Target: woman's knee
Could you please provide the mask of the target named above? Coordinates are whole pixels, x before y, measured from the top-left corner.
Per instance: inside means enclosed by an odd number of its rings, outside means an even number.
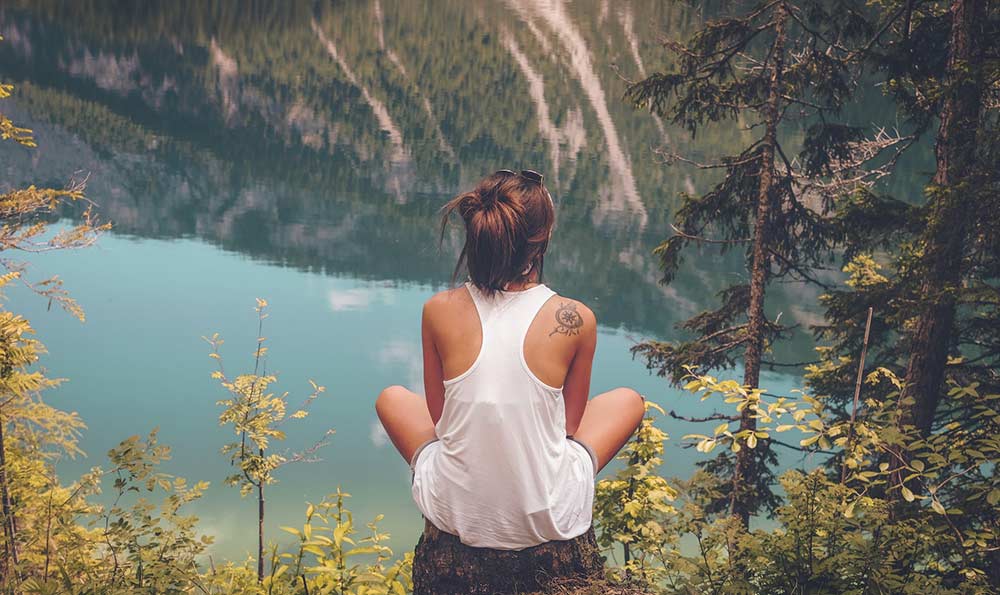
[[[628,415],[630,419],[634,420],[635,426],[638,426],[645,414],[645,406],[644,397],[634,389],[626,387],[622,387],[618,389],[623,405],[623,409]]]
[[[385,414],[393,408],[393,403],[406,394],[406,389],[398,384],[384,388],[376,399],[375,406],[376,412],[381,419]]]

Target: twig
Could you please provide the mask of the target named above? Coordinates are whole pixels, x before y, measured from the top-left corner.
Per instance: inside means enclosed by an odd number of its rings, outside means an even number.
[[[807,365],[811,365],[815,364],[820,363],[821,360],[816,360],[786,363],[782,362],[778,362],[767,360],[762,360],[762,364],[769,367],[802,367]]]
[[[669,152],[664,149],[654,149],[653,153],[662,158],[664,164],[669,165],[677,161],[693,166],[699,169],[726,169],[741,165],[744,165],[759,160],[759,156],[751,150],[760,142],[757,141],[742,153],[748,156],[731,159],[725,159],[720,162],[708,163],[704,163],[693,160],[677,153]]]
[[[873,313],[873,307],[869,306],[868,310],[862,349],[859,360],[856,382],[847,440],[845,444],[845,456],[842,462],[841,477],[840,485],[844,484],[846,477],[846,463],[847,457],[852,445],[854,428],[863,378],[866,355],[869,341],[870,331]]]
[[[752,241],[751,238],[742,238],[727,240],[711,239],[693,235],[684,232],[673,224],[669,225],[676,235],[692,241],[715,244],[727,244],[748,243]]]
[[[701,418],[683,416],[676,414],[674,410],[670,410],[669,416],[675,419],[696,423],[718,420],[735,421],[739,420],[740,416],[727,415],[719,413],[714,413],[709,416]]]
[[[767,438],[771,443],[801,452],[810,453],[818,453],[828,455],[836,455],[836,452],[819,449],[814,449],[793,445],[774,438]]]

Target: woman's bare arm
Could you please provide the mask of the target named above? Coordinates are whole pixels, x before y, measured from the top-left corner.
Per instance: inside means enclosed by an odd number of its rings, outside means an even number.
[[[564,383],[563,394],[566,416],[566,427],[568,435],[573,435],[579,427],[589,397],[592,366],[596,350],[597,334],[597,327],[596,318],[591,310],[582,304],[577,303],[575,310],[580,322],[577,348],[572,360]]]
[[[424,305],[422,317],[422,341],[424,389],[428,408],[433,422],[437,424],[442,414],[444,405],[444,392],[442,363],[435,345],[430,319],[428,304]]]

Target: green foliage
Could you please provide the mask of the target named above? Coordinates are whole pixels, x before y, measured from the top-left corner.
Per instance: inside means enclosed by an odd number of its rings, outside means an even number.
[[[339,489],[316,504],[307,504],[304,523],[301,527],[281,527],[284,531],[296,536],[299,542],[288,551],[280,552],[272,546],[267,577],[259,583],[249,560],[244,565],[230,562],[202,576],[202,584],[209,593],[223,595],[314,595],[318,594],[353,595],[404,595],[412,590],[412,551],[393,561],[393,552],[385,543],[390,536],[378,529],[377,523],[383,518],[379,515],[367,525],[368,531],[364,538],[357,538],[352,515],[344,501],[351,496]]]
[[[258,504],[258,528],[257,573],[258,582],[264,582],[264,556],[265,540],[263,527],[265,511],[264,488],[276,481],[272,472],[287,463],[315,461],[313,455],[328,443],[328,438],[335,432],[331,429],[309,449],[290,456],[269,452],[272,440],[284,440],[287,434],[280,428],[286,419],[302,419],[308,415],[308,408],[325,389],[311,380],[312,392],[294,413],[286,416],[288,392],[278,395],[267,390],[278,379],[262,371],[268,349],[264,347],[263,324],[266,317],[267,301],[257,298],[255,310],[258,317],[257,342],[254,354],[253,373],[237,375],[233,380],[226,376],[219,349],[223,342],[217,333],[207,340],[212,347],[211,357],[217,361],[218,369],[211,374],[232,396],[217,403],[225,408],[219,417],[220,425],[231,425],[240,440],[224,445],[221,452],[229,457],[231,464],[239,467],[240,472],[226,478],[227,484],[239,487],[241,497],[255,491]]]
[[[360,595],[401,594],[411,591],[412,552],[397,559],[386,543],[390,536],[377,528],[382,515],[366,525],[368,530],[360,539],[351,513],[343,501],[350,496],[339,490],[319,503],[306,506],[304,526],[282,528],[300,539],[288,552],[270,545],[269,573],[262,583],[257,581],[254,559],[206,567],[205,553],[213,538],[197,534],[197,516],[182,514],[182,508],[200,497],[208,483],[189,485],[183,478],[168,476],[157,469],[169,456],[169,449],[157,443],[155,430],[147,437],[131,436],[107,453],[111,466],[107,469],[96,468],[68,488],[53,483],[52,468],[39,469],[32,462],[16,456],[14,469],[34,468],[39,485],[32,485],[31,501],[45,504],[25,508],[21,517],[23,551],[18,571],[22,581],[0,592],[60,595],[155,593],[159,594],[204,593],[223,595],[301,595],[321,593]],[[113,500],[109,506],[94,503],[105,478],[112,479]],[[159,505],[149,498],[155,494],[161,495]]]
[[[46,350],[39,340],[33,338],[34,330],[25,318],[0,308],[0,419],[4,425],[4,435],[9,441],[6,446],[46,459],[65,455],[74,456],[82,453],[78,445],[78,438],[85,425],[76,413],[62,411],[46,403],[42,397],[42,391],[60,384],[62,380],[48,378],[41,371],[31,368]],[[0,288],[8,282],[17,273],[11,273],[4,277],[0,277]]]
[[[18,517],[22,549],[15,575],[20,579],[5,586],[10,593],[70,594],[102,593],[119,594],[142,592],[163,593],[186,593],[199,582],[198,561],[212,538],[197,534],[196,517],[182,513],[183,506],[199,498],[207,486],[204,481],[189,486],[184,479],[158,472],[159,465],[169,458],[169,448],[159,445],[154,431],[145,438],[133,435],[108,452],[110,468],[96,467],[71,486],[63,486],[58,483],[52,466],[15,455],[13,468],[23,471],[15,485],[18,490],[30,490],[31,494],[19,493],[25,504]],[[113,499],[109,505],[99,503],[104,480],[111,478]],[[159,504],[150,499],[154,494],[160,497]]]
[[[780,479],[781,501],[772,518],[747,531],[726,511],[712,510],[725,488],[723,477],[699,470],[690,480],[665,482],[655,475],[664,436],[647,419],[624,459],[628,466],[599,484],[595,520],[601,532],[600,545],[611,549],[627,545],[631,555],[620,571],[622,577],[646,583],[653,593],[761,594],[838,593],[992,593],[988,577],[992,552],[999,546],[996,524],[1000,518],[1000,486],[994,473],[1000,457],[1000,395],[980,393],[977,386],[953,386],[949,393],[955,407],[966,408],[974,424],[953,423],[925,440],[910,428],[899,429],[897,402],[869,400],[870,412],[853,424],[828,415],[822,400],[800,393],[797,399],[776,397],[767,403],[760,392],[709,376],[693,376],[685,388],[705,399],[715,396],[734,409],[752,409],[765,436],[743,435],[721,424],[712,435],[686,436],[705,454],[717,447],[754,449],[774,433],[797,431],[805,436],[799,443],[818,457],[831,452],[848,467],[843,477],[820,468],[787,471]],[[625,507],[632,493],[657,493],[664,484],[669,497],[630,516]],[[875,370],[866,380],[866,386],[899,385],[887,370]],[[911,453],[900,466],[892,467],[883,459],[901,451]],[[902,511],[894,504],[898,497],[911,504]]]
[[[768,354],[779,340],[788,338],[794,327],[769,314],[764,306],[775,282],[792,282],[827,287],[817,274],[857,232],[846,228],[839,208],[852,197],[872,195],[875,182],[889,173],[899,154],[913,139],[876,130],[869,136],[863,128],[829,120],[852,100],[861,80],[860,47],[870,42],[877,29],[864,2],[779,1],[744,4],[705,21],[683,40],[671,39],[664,44],[675,62],[670,68],[629,85],[625,96],[638,108],[648,109],[695,134],[711,124],[723,122],[756,131],[746,142],[707,163],[664,150],[668,165],[676,162],[721,173],[721,179],[705,194],[683,193],[668,235],[653,252],[659,257],[665,283],[674,282],[686,254],[699,246],[722,251],[743,250],[745,267],[742,277],[718,293],[719,304],[677,325],[686,334],[681,340],[641,342],[632,349],[650,368],[677,385],[691,369],[700,374],[743,366],[744,384],[755,390]],[[771,512],[775,500],[768,495],[774,478],[770,469],[776,461],[766,441],[760,450],[742,450],[736,441],[733,450],[704,465],[712,472],[732,474],[729,509],[746,523],[758,511]],[[785,134],[786,121],[797,118],[809,122],[802,140]],[[755,417],[741,413],[740,430],[750,441],[756,441]]]
[[[849,517],[857,507],[877,501],[887,505],[900,502],[909,503],[893,511],[897,520],[920,519],[924,533],[934,539],[937,559],[931,567],[944,579],[982,580],[993,563],[992,554],[1000,545],[1000,479],[995,475],[1000,449],[1000,394],[980,392],[980,383],[963,386],[950,382],[948,409],[961,412],[961,416],[944,424],[926,436],[900,418],[907,399],[901,395],[902,382],[889,370],[879,368],[868,375],[867,386],[886,384],[894,389],[879,398],[868,398],[866,417],[853,423],[835,419],[817,426],[812,440],[826,438],[843,451],[840,456],[846,470],[844,483],[848,490],[845,512]]]
[[[25,320],[0,310],[0,397],[6,439],[3,486],[11,488],[3,518],[5,529],[16,519],[15,541],[5,530],[5,548],[16,543],[18,559],[7,558],[0,593],[64,595],[150,593],[288,595],[331,593],[358,595],[403,594],[411,590],[412,552],[397,559],[386,543],[390,536],[378,528],[379,514],[360,537],[344,500],[350,496],[340,490],[318,504],[308,504],[303,528],[284,528],[300,540],[289,552],[270,544],[267,560],[261,531],[257,558],[205,568],[205,554],[214,539],[197,533],[198,518],[183,511],[186,506],[201,497],[208,485],[205,481],[189,485],[185,479],[164,474],[159,466],[171,456],[168,448],[159,444],[155,430],[146,437],[132,436],[108,452],[109,468],[95,467],[71,486],[60,485],[54,469],[58,456],[80,454],[76,439],[83,426],[76,414],[66,414],[45,405],[37,396],[41,390],[57,383],[29,369],[43,350]],[[211,340],[220,368],[214,375],[233,396],[223,401],[222,424],[232,424],[243,440],[223,449],[242,473],[228,480],[246,492],[274,483],[273,471],[284,464],[309,460],[324,441],[299,454],[281,456],[268,453],[273,441],[285,438],[279,424],[288,418],[301,419],[324,388],[318,385],[296,412],[286,415],[286,396],[268,392],[275,377],[256,372],[227,379],[217,352],[222,341],[215,335]],[[265,360],[264,338],[259,336],[255,357],[258,366]],[[262,325],[267,303],[258,299],[257,312]],[[110,503],[103,493],[110,483]],[[244,444],[246,455],[240,456],[239,445]],[[269,563],[266,578],[260,570]]]
[[[33,185],[26,188],[16,188],[0,193],[0,251],[44,252],[53,250],[81,248],[91,245],[101,233],[110,229],[110,224],[99,224],[93,212],[92,206],[83,194],[85,183],[73,181],[66,189],[38,188]],[[28,282],[22,274],[27,266],[23,263],[4,258],[0,260],[0,266],[16,275],[3,275],[3,286],[15,279],[44,298],[56,303],[81,320],[85,319],[83,311],[62,287],[61,281],[56,277],[33,283]],[[48,225],[47,216],[55,212],[67,202],[83,202],[88,204],[81,215],[81,222],[76,225],[58,233],[46,236]],[[0,140],[11,140],[24,147],[33,148],[37,146],[31,129],[17,126],[0,111]],[[10,99],[14,85],[0,83],[0,100]]]
[[[709,453],[720,444],[734,452],[740,452],[743,448],[754,449],[762,442],[770,439],[772,432],[782,432],[794,429],[805,431],[822,427],[821,417],[822,407],[817,400],[803,393],[799,393],[801,401],[779,396],[767,401],[765,397],[766,389],[747,387],[733,380],[721,380],[709,375],[699,376],[692,373],[684,389],[700,396],[702,402],[714,397],[720,397],[725,404],[732,405],[738,414],[747,411],[757,422],[753,431],[741,429],[734,432],[730,430],[731,423],[736,420],[720,416],[724,421],[715,427],[712,435],[688,434],[683,438],[695,441],[698,452]],[[831,446],[824,439],[820,441],[820,448],[826,449]],[[817,441],[811,438],[803,441],[802,447]]]
[[[17,587],[25,571],[34,561],[31,554],[40,533],[32,520],[34,490],[40,483],[38,474],[49,471],[53,457],[79,454],[78,437],[84,425],[77,415],[53,408],[44,402],[40,392],[59,384],[58,380],[48,378],[40,371],[30,369],[44,351],[43,345],[31,336],[35,333],[27,319],[0,308],[0,524],[2,528],[0,559],[0,589],[7,590]],[[84,212],[82,223],[47,237],[47,216],[55,211],[62,203],[83,200],[82,183],[63,190],[31,187],[0,192],[0,252],[20,251],[37,252],[88,246],[108,226],[96,224],[89,209]],[[0,276],[0,291],[15,280],[83,320],[83,312],[62,288],[60,280],[55,277],[35,283],[28,282],[23,275],[27,266],[5,255],[0,264],[7,271]],[[0,112],[0,139],[13,141],[29,149],[36,146],[31,130],[17,125]],[[13,85],[0,83],[0,101],[10,98]],[[51,526],[46,523],[46,541],[51,535]],[[48,571],[48,555],[44,566]]]
[[[241,471],[225,479],[227,484],[239,487],[241,495],[245,496],[254,489],[276,482],[273,472],[283,465],[304,460],[328,443],[326,439],[334,433],[332,429],[327,431],[323,438],[306,452],[289,456],[268,452],[274,440],[281,441],[287,437],[281,425],[288,419],[304,419],[308,414],[308,408],[326,388],[310,381],[312,391],[298,409],[288,415],[287,392],[279,394],[269,391],[270,385],[277,381],[276,376],[261,373],[261,366],[266,355],[265,338],[261,334],[266,313],[267,301],[258,298],[255,310],[258,316],[258,333],[257,346],[254,352],[254,368],[252,373],[241,374],[231,379],[226,376],[219,350],[224,341],[216,334],[206,339],[212,347],[211,357],[217,361],[219,368],[211,374],[230,394],[229,398],[221,400],[217,403],[224,408],[219,417],[219,425],[230,425],[240,440],[224,445],[221,452]]]
[[[654,563],[657,554],[669,548],[677,536],[667,531],[667,520],[675,511],[671,503],[677,496],[676,490],[662,477],[655,473],[661,464],[666,434],[654,425],[654,416],[647,415],[632,438],[615,458],[626,463],[613,478],[601,480],[596,486],[594,516],[600,531],[597,543],[606,548],[621,547],[624,555],[623,565],[614,570],[619,579],[634,577],[640,581],[654,583],[660,581],[662,569]],[[646,410],[650,413],[663,411],[658,405],[646,400]]]
[[[298,582],[311,593],[347,593],[361,595],[385,595],[393,593],[401,595],[413,589],[410,577],[413,554],[409,551],[399,560],[391,562],[394,552],[384,543],[390,536],[379,531],[377,524],[384,516],[379,515],[367,525],[368,535],[360,539],[353,538],[356,533],[351,513],[343,503],[350,496],[338,488],[337,492],[319,503],[307,506],[305,523],[302,528],[286,527],[282,529],[300,538],[297,552],[284,553],[279,556],[280,563],[270,577],[279,577],[287,573],[292,587]],[[355,562],[359,559],[368,559],[367,563]]]

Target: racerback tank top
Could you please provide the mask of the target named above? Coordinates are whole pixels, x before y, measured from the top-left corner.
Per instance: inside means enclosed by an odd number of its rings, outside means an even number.
[[[482,344],[479,355],[467,371],[446,381],[443,413],[435,428],[439,440],[420,451],[413,462],[413,497],[425,517],[441,530],[457,535],[465,545],[498,549],[520,549],[548,541],[570,539],[586,532],[591,525],[594,485],[594,464],[583,446],[567,439],[562,389],[546,385],[531,372],[524,357],[523,346],[528,329],[544,303],[556,293],[542,284],[522,291],[500,292],[489,298],[470,283],[465,284],[475,304],[482,327]]]

